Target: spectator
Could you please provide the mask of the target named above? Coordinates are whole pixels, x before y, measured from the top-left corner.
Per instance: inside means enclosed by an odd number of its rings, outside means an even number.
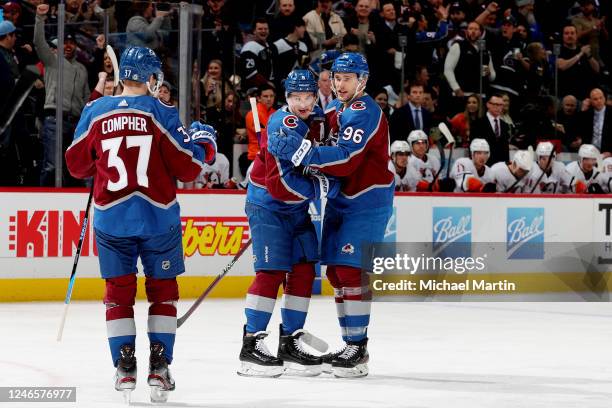
[[[372,78],[378,85],[383,86],[391,84],[395,85],[400,83],[400,76],[395,64],[396,60],[396,54],[401,52],[399,37],[404,35],[407,39],[410,35],[409,26],[404,24],[400,24],[397,18],[396,10],[394,4],[389,2],[383,5],[380,13],[382,21],[375,33],[377,41],[378,47],[382,53],[380,57],[380,78],[378,80]],[[397,55],[400,62],[400,69],[402,59],[401,54]],[[412,19],[412,25],[414,25],[414,19]]]
[[[217,130],[218,138],[217,143],[218,151],[223,153],[232,164],[233,160],[233,147],[235,134],[246,134],[245,123],[244,118],[240,112],[240,102],[236,93],[231,91],[226,94],[223,106],[223,111],[214,107],[206,110],[206,122],[212,126]]]
[[[457,36],[461,36],[463,31],[462,26],[466,21],[466,16],[464,8],[461,2],[454,2],[450,5],[449,12],[449,18],[448,37],[452,39]]]
[[[533,102],[538,97],[549,94],[551,75],[548,60],[548,56],[546,50],[542,44],[538,42],[533,42],[528,45],[525,50],[526,56],[522,61],[526,66],[527,70],[525,85],[525,89],[523,101],[527,102]]]
[[[206,51],[203,55],[202,66],[206,66],[212,59],[218,59],[222,61],[224,69],[228,72],[234,72],[234,54],[235,46],[242,43],[242,37],[234,18],[235,14],[227,6],[225,0],[206,0],[204,7],[204,12],[202,18],[202,43],[203,47]]]
[[[580,0],[580,4],[581,14],[572,19],[572,24],[576,27],[578,40],[580,43],[589,45],[594,59],[601,63],[600,52],[600,40],[608,41],[608,33],[604,24],[604,20],[600,19],[595,16],[595,0]]]
[[[483,88],[483,93],[488,87],[488,81],[494,81],[496,76],[491,56],[487,50],[482,50],[483,56],[483,64],[481,67],[479,53],[480,53],[477,42],[482,33],[481,27],[477,22],[472,22],[468,24],[465,41],[457,42],[451,46],[446,57],[444,67],[444,75],[454,95],[458,100],[455,101],[454,105],[462,101],[464,97],[476,93],[480,93],[480,80],[482,76]],[[463,106],[462,102],[459,106]]]
[[[423,130],[427,135],[431,126],[431,113],[422,108],[422,101],[424,88],[421,84],[411,83],[407,90],[409,102],[405,105],[395,110],[391,116],[389,125],[390,131],[391,141],[400,140],[405,140],[410,132],[414,130]]]
[[[580,136],[582,144],[591,144],[598,148],[605,157],[612,156],[612,110],[606,106],[606,97],[601,89],[595,88],[590,93],[590,97],[589,101],[590,107],[582,113],[582,123]]]
[[[572,95],[566,95],[562,100],[561,109],[557,116],[557,123],[562,126],[560,129],[564,133],[565,145],[568,151],[573,152],[577,152],[582,142],[580,135],[580,118],[577,99]]]
[[[134,2],[132,7],[134,14],[128,21],[126,29],[128,43],[132,46],[141,46],[150,48],[156,51],[162,44],[162,38],[160,34],[160,30],[165,30],[167,31],[171,29],[170,21],[169,17],[170,11],[155,10],[152,1],[138,1]]]
[[[282,81],[287,78],[290,71],[296,68],[307,66],[308,51],[306,45],[302,40],[305,32],[305,22],[296,16],[293,20],[293,30],[284,38],[277,40],[273,45],[274,56],[273,69],[275,76],[275,84],[277,89],[282,89]],[[284,101],[284,95],[280,98]]]
[[[164,81],[160,87],[159,90],[158,95],[158,99],[168,105],[175,106],[175,108],[178,104],[176,100],[175,100],[173,96],[172,87],[170,83],[166,81]]]
[[[389,120],[394,111],[393,107],[388,103],[388,93],[384,88],[380,88],[379,90],[373,93],[374,99],[381,109],[387,118]]]
[[[266,84],[261,86],[258,91],[257,100],[257,107],[260,124],[262,131],[266,127],[268,119],[276,110],[274,107],[276,95],[274,88]],[[246,175],[247,170],[250,165],[259,151],[259,142],[255,130],[253,118],[253,114],[250,110],[246,116],[245,120],[246,124],[248,139],[248,151],[240,157],[239,162],[240,169],[243,176]]]
[[[313,59],[320,54],[321,49],[327,50],[339,47],[341,39],[347,32],[343,22],[339,15],[332,11],[332,0],[317,0],[317,5],[315,9],[305,14],[303,18],[306,24],[306,29],[313,43]]]
[[[296,11],[294,0],[279,0],[279,11],[271,21],[270,24],[270,40],[273,42],[288,35],[293,29],[293,19],[295,16],[295,9]]]
[[[472,138],[470,138],[470,129],[477,120],[481,118],[481,104],[479,96],[474,94],[467,97],[464,111],[456,114],[450,121],[452,133],[457,140],[457,146],[464,147],[468,147]]]
[[[487,105],[487,111],[485,116],[479,119],[474,122],[470,132],[470,139],[481,138],[487,141],[491,150],[489,159],[487,163],[489,165],[499,162],[506,162],[509,158],[509,139],[510,137],[508,124],[501,119],[501,115],[503,110],[504,104],[502,95],[498,94],[493,94],[488,98]]]
[[[590,45],[585,45],[579,48],[577,44],[577,31],[575,26],[571,25],[566,25],[563,29],[563,44],[557,62],[559,73],[559,98],[569,94],[574,95],[577,99],[581,100],[587,97],[588,89],[593,89],[600,69],[599,64],[596,59],[592,56]]]
[[[223,98],[222,93],[226,94],[231,91],[231,88],[227,82],[222,77],[222,61],[214,59],[209,62],[206,73],[200,81],[201,97],[201,112],[209,108],[214,107],[221,109]]]
[[[542,34],[538,23],[535,16],[535,0],[516,0],[517,11],[515,16],[518,20],[518,24],[522,25],[528,29],[529,33],[529,37],[531,41],[537,41],[542,42],[544,39]]]
[[[254,40],[247,42],[243,47],[240,54],[240,62],[246,89],[253,87],[257,87],[266,83],[270,83],[274,80],[273,69],[273,49],[267,41],[270,33],[268,23],[265,19],[261,18],[255,21],[253,32]]]
[[[358,52],[366,56],[369,63],[374,62],[370,57],[371,53],[376,47],[376,37],[373,30],[373,24],[371,20],[371,11],[370,0],[358,0],[355,6],[355,18],[349,19],[346,25],[347,31],[357,36],[359,43],[359,47]]]
[[[93,52],[93,63],[88,68],[89,86],[93,88],[96,84],[95,79],[99,77],[97,73],[105,72],[110,79],[113,79],[114,72],[111,60],[106,51],[106,40],[104,35],[101,34],[96,37],[96,46]]]
[[[51,49],[45,38],[44,31],[45,20],[50,6],[46,4],[41,4],[37,6],[34,34],[34,43],[36,51],[44,66],[45,70],[44,80],[46,89],[46,94],[44,106],[45,114],[42,133],[43,151],[43,160],[40,178],[40,186],[50,186],[54,185],[56,163],[55,158],[56,136],[56,97],[57,59],[55,54]],[[64,46],[63,53],[64,57],[63,74],[66,79],[63,83],[63,99],[62,103],[63,117],[62,142],[64,150],[69,146],[72,141],[75,128],[84,106],[90,95],[87,69],[75,59],[77,46],[75,39],[71,34],[67,34],[64,39]],[[65,185],[81,185],[78,181],[70,177],[65,166],[63,165]]]
[[[98,81],[95,86],[89,97],[89,102],[100,98],[104,96],[109,96],[114,95],[115,91],[114,86],[114,81],[112,76],[109,77],[105,71],[98,72]]]
[[[319,88],[318,93],[318,105],[325,111],[327,106],[334,98],[332,91],[331,84],[331,74],[329,70],[324,70],[319,74],[318,83]]]
[[[510,131],[511,138],[515,131],[515,125],[514,121],[511,116],[511,103],[512,105],[511,99],[508,94],[499,92],[502,97],[504,105],[501,113],[500,118],[509,125]]]
[[[7,20],[0,22],[0,84],[2,91],[0,94],[0,109],[4,110],[8,108],[6,105],[20,75],[20,73],[14,50],[14,46],[16,42],[16,29],[12,22]],[[9,174],[15,171],[14,143],[13,136],[10,125],[0,135],[0,185],[12,184]]]

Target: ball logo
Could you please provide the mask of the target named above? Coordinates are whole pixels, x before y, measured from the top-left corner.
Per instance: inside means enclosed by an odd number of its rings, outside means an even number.
[[[366,108],[366,104],[362,101],[357,101],[352,104],[351,103],[350,109],[355,111],[359,111],[367,109]]]
[[[472,215],[470,207],[434,207],[432,229],[434,255],[444,257],[469,257],[471,253]]]
[[[298,118],[294,115],[287,115],[283,120],[283,125],[289,128],[297,128],[298,126]]]
[[[506,227],[507,254],[509,259],[543,259],[544,255],[544,208],[507,208],[507,229]]]

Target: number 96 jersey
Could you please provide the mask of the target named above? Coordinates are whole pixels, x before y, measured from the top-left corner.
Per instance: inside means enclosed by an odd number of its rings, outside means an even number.
[[[98,99],[87,104],[77,126],[73,142],[66,152],[66,164],[71,174],[78,178],[94,177],[94,198],[95,206],[94,227],[107,234],[119,237],[155,235],[166,233],[180,223],[180,210],[176,197],[176,179],[186,182],[194,180],[203,168],[203,149],[195,145],[180,121],[177,109],[149,96],[111,96]]]

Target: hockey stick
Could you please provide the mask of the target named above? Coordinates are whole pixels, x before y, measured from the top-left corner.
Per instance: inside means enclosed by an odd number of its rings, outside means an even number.
[[[240,257],[252,243],[252,241],[250,238],[247,243],[240,249],[229,264],[225,266],[222,272],[218,275],[215,278],[211,283],[188,310],[184,315],[177,320],[177,328],[181,326],[193,313],[199,306],[202,302],[214,288],[229,271],[237,261]]]
[[[62,340],[62,336],[69,305],[75,281],[77,267],[81,252],[84,239],[86,234],[89,221],[89,214],[93,196],[94,186],[93,179],[85,211],[83,222],[74,260],[71,275],[70,277],[66,295],[64,302],[65,304],[58,332],[57,339],[58,343]]]
[[[435,175],[430,185],[430,191],[432,191],[435,183],[442,171],[446,163],[448,163],[447,172],[447,179],[449,176],[451,163],[455,140],[450,131],[444,122],[441,122],[438,126],[439,130],[446,140],[446,143],[443,145],[439,143],[438,148],[440,152],[441,160],[441,164],[439,169]],[[448,162],[445,157],[444,148],[450,144],[451,145],[450,150]]]
[[[252,114],[253,112],[253,117],[255,130],[258,143],[259,145],[261,142],[261,129],[260,124],[257,107],[257,102],[255,97],[251,97],[249,98]]]
[[[537,180],[535,184],[530,191],[530,194],[533,194],[546,172],[544,169],[541,174]],[[552,158],[555,152],[554,146],[552,150],[549,155],[546,170],[548,170],[549,166],[551,169],[552,165]]]
[[[106,45],[106,51],[108,56],[111,61],[113,68],[113,73],[114,87],[116,88],[119,84],[119,70],[118,61],[115,53],[113,49],[110,45]]]

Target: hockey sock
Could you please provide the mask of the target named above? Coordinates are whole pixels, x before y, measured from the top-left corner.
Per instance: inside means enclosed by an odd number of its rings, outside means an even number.
[[[367,336],[367,329],[369,324],[371,305],[371,298],[366,275],[358,268],[346,266],[336,266],[336,273],[342,286],[342,293],[343,297],[347,338],[350,341],[359,341],[363,339]]]
[[[331,285],[334,289],[334,297],[338,319],[341,331],[342,340],[347,341],[347,337],[345,317],[345,312],[343,300],[342,289],[339,279],[336,272],[336,266],[327,266],[326,274],[329,281]]]
[[[245,314],[247,319],[246,328],[246,332],[251,334],[266,330],[268,324],[272,314],[280,285],[282,284],[285,278],[285,271],[258,271],[253,282],[249,288],[246,298]]]
[[[315,271],[314,264],[307,263],[293,265],[291,273],[288,273],[282,301],[281,311],[282,321],[282,334],[291,334],[297,330],[302,329],[304,326],[309,306],[312,291],[312,287],[315,276]]]
[[[120,355],[121,345],[128,344],[135,348],[136,329],[135,327],[133,306],[135,302],[135,298],[137,289],[137,280],[135,274],[131,274],[112,278],[106,279],[104,302],[106,306],[106,316],[107,334],[113,363],[116,368]]]
[[[164,346],[164,356],[169,364],[172,362],[177,324],[177,313],[176,304],[179,298],[178,284],[176,278],[166,279],[157,279],[150,277],[146,277],[145,285],[147,297],[150,304],[148,314],[148,336],[151,343],[162,343]]]

